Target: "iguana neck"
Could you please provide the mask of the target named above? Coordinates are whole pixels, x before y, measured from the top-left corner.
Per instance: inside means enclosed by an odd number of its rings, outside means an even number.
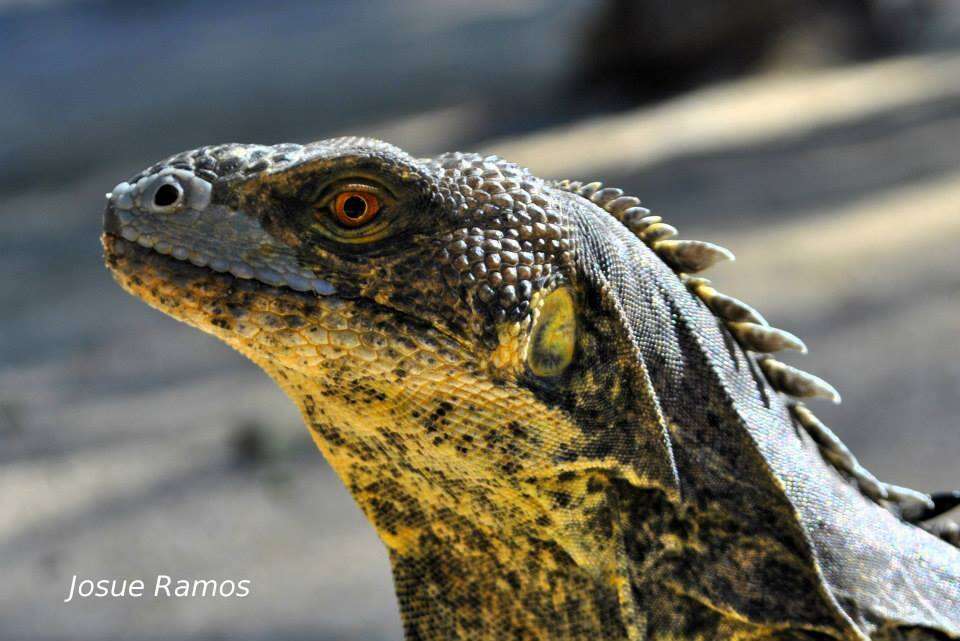
[[[622,601],[621,588],[629,595],[629,584],[616,581],[616,575],[595,574],[589,569],[580,567],[554,542],[531,537],[519,539],[480,530],[470,524],[447,518],[421,533],[415,546],[403,550],[391,549],[390,556],[401,613],[408,639],[440,640],[461,639],[501,641],[506,630],[515,639],[578,640],[588,638],[618,641],[631,638],[626,630],[636,631],[631,603]],[[459,546],[461,539],[469,539],[469,550]]]
[[[404,403],[391,403],[388,425],[368,417],[362,424],[345,422],[356,415],[357,407],[340,407],[326,387],[287,371],[269,371],[301,409],[314,440],[373,525],[389,552],[401,611],[408,639],[447,641],[458,639],[502,641],[505,629],[511,631],[511,639],[631,639],[626,630],[637,630],[629,573],[611,481],[601,471],[522,478],[519,469],[490,474],[482,468],[458,469],[455,461],[421,446],[424,413],[431,404],[424,398],[407,399]],[[450,402],[446,418],[456,424],[463,408]],[[406,435],[421,434],[415,442]],[[523,429],[537,430],[530,422]]]

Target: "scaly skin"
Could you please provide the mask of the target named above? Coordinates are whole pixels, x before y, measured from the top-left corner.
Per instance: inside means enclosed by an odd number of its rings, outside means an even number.
[[[908,495],[902,504],[864,472],[823,461],[841,446],[819,448],[791,418],[791,402],[773,388],[805,395],[824,393],[825,383],[797,372],[785,374],[747,350],[797,346],[793,337],[758,324],[725,326],[691,290],[718,310],[729,304],[699,280],[682,279],[649,246],[683,272],[722,256],[719,248],[661,243],[671,233],[650,220],[637,224],[632,199],[587,198],[594,187],[546,182],[503,160],[455,153],[420,161],[379,140],[345,138],[298,146],[221,145],[182,153],[116,186],[108,202],[103,239],[108,266],[124,289],[167,314],[220,338],[262,367],[299,406],[315,441],[374,526],[389,551],[407,639],[932,639],[960,637],[960,552],[897,516],[932,511],[927,498]],[[384,206],[369,223],[344,226],[333,213],[337,194],[356,191],[358,183]],[[858,486],[891,503],[892,512],[866,496]],[[618,218],[647,234],[638,238]]]

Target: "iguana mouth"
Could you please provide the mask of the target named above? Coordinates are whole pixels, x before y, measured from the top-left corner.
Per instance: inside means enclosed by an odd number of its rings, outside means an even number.
[[[105,223],[105,230],[101,235],[105,264],[117,282],[130,293],[143,299],[150,305],[187,323],[209,331],[234,329],[255,298],[270,299],[273,308],[296,312],[299,318],[313,318],[314,322],[322,324],[324,308],[341,309],[345,303],[360,307],[352,317],[363,326],[374,323],[376,318],[390,317],[401,326],[423,333],[441,337],[464,348],[463,339],[442,328],[397,309],[365,297],[352,297],[333,291],[327,295],[312,291],[298,291],[290,286],[270,284],[253,277],[239,277],[230,270],[222,271],[207,265],[201,266],[172,254],[164,254],[118,235]],[[196,300],[189,306],[183,298],[183,291],[192,291]],[[196,311],[201,311],[202,316],[197,318]]]
[[[123,224],[122,214],[109,204],[104,213],[104,246],[106,250],[106,236],[126,241],[130,246],[136,246],[158,255],[208,271],[227,275],[239,280],[255,281],[270,287],[287,289],[299,293],[313,293],[324,297],[334,295],[337,291],[333,284],[326,280],[315,276],[310,277],[306,274],[284,273],[265,267],[258,267],[238,259],[226,260],[197,249],[174,245],[166,241],[141,232],[132,226]]]
[[[338,298],[333,290],[328,294],[322,294],[312,291],[298,291],[285,284],[271,284],[251,276],[242,276],[229,269],[217,269],[210,265],[200,265],[170,253],[163,253],[107,231],[100,235],[106,264],[115,277],[133,284],[142,283],[149,279],[159,278],[173,282],[193,281],[214,279],[226,289],[241,289],[273,294],[282,293],[306,302],[317,301],[318,297],[327,298]]]

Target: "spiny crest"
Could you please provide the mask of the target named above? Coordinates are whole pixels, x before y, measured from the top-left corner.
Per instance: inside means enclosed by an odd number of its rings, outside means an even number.
[[[820,397],[838,403],[842,400],[836,389],[821,378],[776,360],[769,354],[790,348],[806,354],[807,348],[801,339],[786,331],[770,326],[761,314],[744,302],[719,292],[705,278],[694,276],[719,262],[735,259],[731,251],[714,244],[702,241],[675,239],[679,231],[640,205],[640,200],[616,188],[604,188],[600,182],[583,183],[576,181],[565,180],[554,183],[554,187],[580,195],[607,211],[629,229],[675,271],[691,292],[697,296],[715,316],[722,320],[730,333],[746,351],[752,352],[763,374],[773,388],[790,397],[789,408],[796,422],[810,435],[826,461],[855,484],[864,495],[886,507],[908,522],[913,523],[951,543],[960,546],[960,523],[932,521],[960,504],[960,491],[930,495],[880,481],[861,465],[849,449],[800,399]]]

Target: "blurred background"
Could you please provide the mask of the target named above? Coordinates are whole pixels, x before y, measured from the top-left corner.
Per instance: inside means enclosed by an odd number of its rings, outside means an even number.
[[[346,133],[380,136],[419,155],[456,149],[498,153],[547,177],[597,179],[633,192],[689,237],[719,242],[737,252],[738,261],[710,273],[720,289],[754,303],[772,322],[805,338],[813,353],[791,360],[837,384],[846,403],[816,409],[882,479],[927,490],[960,488],[960,3],[950,0],[413,0],[223,2],[84,0],[0,0],[0,638],[7,640],[311,639],[372,641],[401,638],[385,553],[344,489],[313,447],[291,403],[253,366],[221,344],[146,307],[118,289],[102,266],[98,239],[104,192],[135,171],[179,150],[220,142],[299,142]],[[154,577],[160,573],[183,578],[252,579],[252,595],[236,599],[96,599],[63,604],[71,577]]]

